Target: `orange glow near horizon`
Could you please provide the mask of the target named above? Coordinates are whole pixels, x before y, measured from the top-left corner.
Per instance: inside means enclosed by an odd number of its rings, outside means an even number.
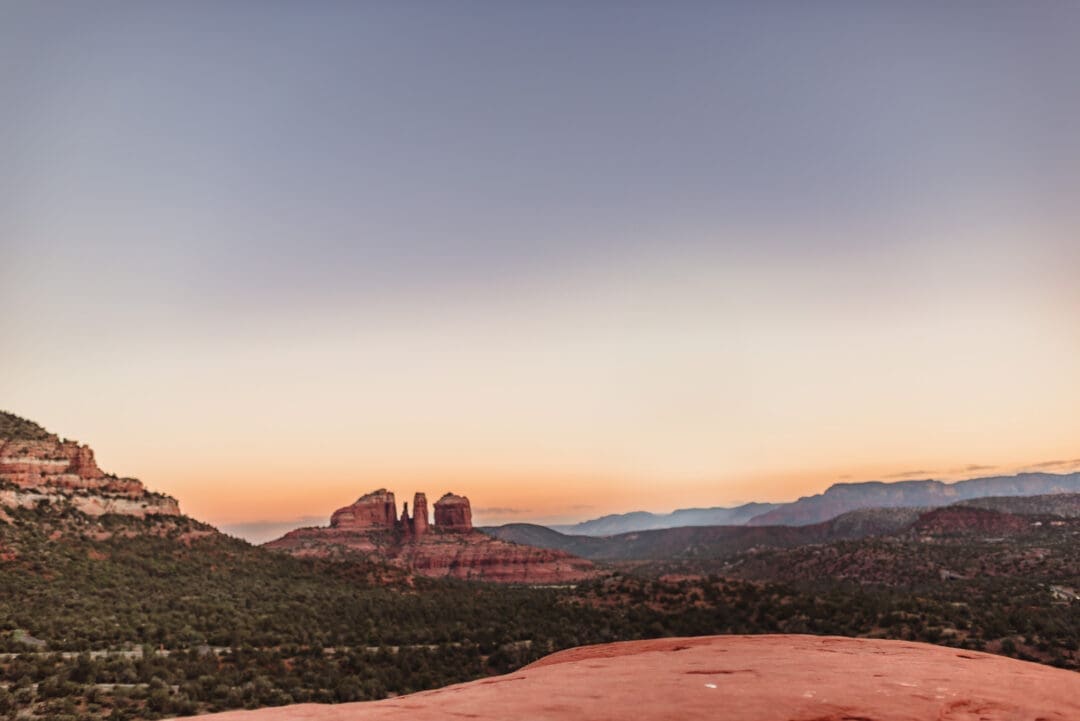
[[[1080,115],[1076,3],[980,3],[976,14],[935,3],[801,3],[760,11],[751,3],[647,4],[619,13],[601,3],[498,3],[497,12],[465,13],[443,3],[324,3],[310,14],[298,3],[260,3],[258,23],[245,3],[120,3],[131,9],[60,11],[51,3],[8,3],[0,14],[5,112],[0,113],[0,340],[0,407],[95,448],[101,467],[175,496],[188,514],[215,524],[319,519],[374,488],[468,495],[478,522],[570,521],[626,511],[792,500],[842,481],[962,478],[1024,469],[1069,470],[1080,456],[1080,147],[1072,119]]]
[[[948,482],[975,477],[1033,471],[1062,473],[1080,470],[1080,459],[1061,452],[1058,458],[1028,463],[970,464],[913,469],[907,466],[838,468],[815,471],[764,472],[726,480],[689,480],[666,484],[659,479],[559,474],[527,474],[511,472],[371,473],[326,472],[317,483],[302,481],[299,475],[287,470],[279,475],[258,472],[225,472],[194,468],[190,471],[201,479],[192,483],[166,468],[154,475],[149,487],[179,496],[184,513],[216,525],[261,522],[300,522],[325,524],[334,510],[350,503],[368,491],[384,487],[395,493],[399,504],[411,502],[414,492],[426,492],[430,503],[448,491],[470,496],[477,524],[541,521],[551,523],[568,523],[614,513],[644,510],[663,514],[679,508],[739,505],[750,501],[783,502],[821,492],[834,483],[880,480],[887,482],[931,478]]]
[[[907,273],[924,290],[911,295],[901,273],[886,285],[842,269],[668,261],[569,275],[548,287],[518,288],[511,295],[460,297],[436,311],[407,303],[375,312],[326,308],[278,314],[243,325],[218,316],[154,323],[151,332],[85,346],[72,373],[69,354],[13,355],[1,388],[6,408],[95,448],[102,467],[177,497],[187,514],[214,523],[322,518],[373,488],[388,487],[403,501],[418,490],[436,497],[449,489],[471,497],[478,523],[524,520],[570,521],[626,511],[792,500],[841,481],[971,477],[1080,458],[1080,394],[1076,362],[1080,355],[1080,300],[1027,282],[1026,269],[1000,261],[993,276],[964,277],[917,262]]]

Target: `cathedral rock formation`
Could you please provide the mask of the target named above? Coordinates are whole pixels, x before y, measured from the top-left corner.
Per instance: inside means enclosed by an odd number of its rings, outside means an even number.
[[[361,496],[354,504],[339,509],[331,515],[330,528],[351,531],[397,531],[411,537],[421,537],[429,530],[429,521],[426,494],[417,492],[414,496],[413,504],[414,512],[410,517],[407,501],[399,518],[396,513],[396,502],[394,493],[383,488]],[[440,530],[455,531],[471,531],[471,512],[468,499],[448,494],[435,505],[435,524]]]
[[[496,539],[473,529],[469,499],[448,492],[434,504],[434,523],[429,525],[427,499],[424,493],[414,494],[412,516],[406,502],[399,516],[394,494],[385,488],[361,496],[355,503],[333,512],[329,527],[296,529],[265,546],[299,556],[342,558],[358,554],[429,577],[448,577],[510,583],[562,583],[585,579],[598,574],[590,562],[560,551],[537,548]]]
[[[36,424],[8,413],[0,412],[0,507],[35,507],[39,502],[68,503],[77,510],[92,515],[111,513],[139,516],[154,515],[180,515],[176,500],[167,496],[150,492],[136,479],[118,477],[105,473],[98,467],[92,449],[69,440],[62,440]]]

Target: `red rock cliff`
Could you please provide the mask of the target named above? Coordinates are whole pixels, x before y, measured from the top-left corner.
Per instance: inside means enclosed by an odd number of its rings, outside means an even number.
[[[426,494],[416,493],[413,504],[414,514],[409,516],[407,503],[399,519],[395,517],[394,495],[383,488],[362,497],[353,505],[340,509],[333,514],[330,527],[297,529],[274,541],[267,543],[266,547],[303,557],[346,557],[351,554],[361,554],[390,565],[430,577],[449,577],[496,582],[542,584],[574,582],[600,574],[591,562],[560,551],[541,549],[495,539],[472,529],[470,504],[466,497],[446,494],[435,505],[435,524],[428,526]]]
[[[435,526],[443,530],[459,532],[472,531],[471,509],[468,497],[459,496],[452,493],[447,493],[434,504],[434,516]]]
[[[393,529],[397,520],[396,511],[396,501],[393,493],[382,488],[362,496],[353,504],[337,510],[331,517],[330,524],[332,528],[352,529],[356,530],[373,529]]]
[[[170,497],[151,493],[136,479],[112,476],[100,471],[91,448],[69,440],[62,440],[33,423],[7,413],[0,412],[0,506],[17,507],[32,507],[41,501],[54,502],[65,501],[84,513],[95,515],[114,513],[143,516],[149,514],[179,515],[178,503]]]

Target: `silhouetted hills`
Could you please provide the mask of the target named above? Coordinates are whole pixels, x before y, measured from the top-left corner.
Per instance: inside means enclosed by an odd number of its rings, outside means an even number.
[[[550,526],[557,531],[573,535],[602,536],[635,531],[691,526],[728,525],[743,525],[753,518],[776,508],[778,504],[753,502],[734,507],[720,507],[679,509],[668,514],[658,514],[642,511],[619,514],[613,514],[574,524]]]
[[[783,505],[755,517],[749,521],[748,525],[808,525],[822,522],[846,512],[862,508],[919,507],[936,507],[981,497],[1024,496],[1080,492],[1080,472],[1068,474],[1028,473],[1014,475],[979,478],[949,483],[933,480],[918,480],[889,483],[877,481],[835,484],[822,493],[801,498],[797,501]]]
[[[1043,518],[1080,516],[1080,494],[1063,494],[1028,498],[1004,498],[982,499],[944,507],[918,508],[903,507],[858,509],[817,524],[764,526],[693,526],[632,532],[603,537],[563,534],[546,527],[530,524],[512,524],[481,530],[502,540],[560,550],[596,561],[621,561],[711,559],[725,558],[754,548],[788,548],[906,533],[959,534],[971,533],[1006,534],[1026,530]]]
[[[896,532],[909,525],[918,517],[919,509],[868,509],[855,511],[824,523],[807,526],[692,526],[632,532],[603,537],[563,534],[546,527],[532,524],[510,524],[481,530],[502,540],[529,545],[556,549],[597,561],[649,560],[681,558],[717,558],[760,546],[787,547]]]
[[[823,492],[783,504],[753,502],[734,507],[691,508],[677,510],[666,515],[642,511],[608,515],[574,524],[552,525],[547,527],[564,534],[578,536],[611,536],[633,532],[692,526],[797,526],[821,523],[858,509],[911,508],[932,508],[984,497],[1021,497],[1055,494],[1080,493],[1080,472],[1068,474],[1034,473],[978,478],[949,483],[935,480],[917,480],[892,482],[872,481],[834,484]]]

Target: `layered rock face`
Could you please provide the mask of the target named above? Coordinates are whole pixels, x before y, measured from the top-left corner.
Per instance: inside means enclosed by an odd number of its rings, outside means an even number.
[[[452,493],[447,493],[435,503],[434,509],[435,517],[435,525],[446,530],[460,532],[467,532],[472,530],[471,508],[468,498],[456,495]]]
[[[329,528],[299,528],[264,546],[305,557],[334,557],[360,553],[373,559],[429,577],[448,577],[496,582],[540,584],[563,583],[586,579],[599,574],[592,563],[561,551],[536,548],[495,539],[472,529],[471,510],[468,498],[447,493],[434,504],[434,524],[429,526],[426,494],[415,493],[411,517],[407,502],[398,517],[393,493],[380,489],[360,498],[356,503],[334,512]]]
[[[15,507],[33,507],[42,501],[52,503],[67,502],[78,510],[91,515],[111,513],[140,516],[155,514],[166,515],[180,515],[177,500],[167,496],[151,493],[138,480],[105,474],[98,466],[91,449],[74,441],[62,440],[33,423],[0,411],[0,506]]]
[[[354,504],[337,510],[332,514],[330,524],[332,528],[337,528],[358,530],[375,529],[393,529],[397,520],[396,515],[396,501],[393,493],[383,488],[361,496]]]
[[[803,636],[765,635],[657,639],[583,647],[556,653],[510,674],[381,701],[330,705],[313,704],[232,712],[205,717],[218,721],[284,721],[289,718],[322,721],[368,720],[431,721],[460,717],[486,721],[513,719],[573,721],[724,719],[728,721],[1036,721],[1074,721],[1080,718],[1080,673],[978,652],[899,641]]]

